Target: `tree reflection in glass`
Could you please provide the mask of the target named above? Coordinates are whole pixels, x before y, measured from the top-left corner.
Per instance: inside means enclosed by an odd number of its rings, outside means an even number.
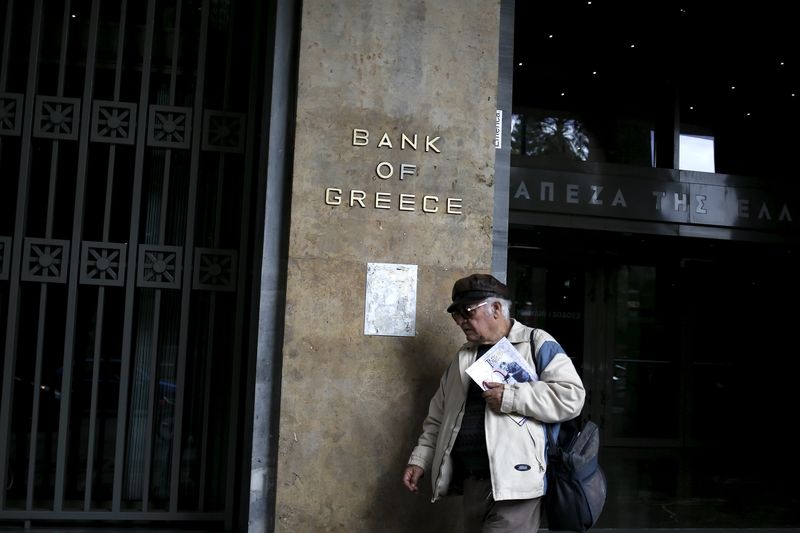
[[[589,156],[589,138],[582,123],[575,119],[552,117],[545,117],[537,120],[531,120],[527,123],[526,134],[526,154],[532,156],[543,156],[565,158],[583,161],[587,161]]]

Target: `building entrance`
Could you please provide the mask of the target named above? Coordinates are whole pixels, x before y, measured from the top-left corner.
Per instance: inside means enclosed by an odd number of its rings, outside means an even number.
[[[6,2],[0,13],[0,176],[0,398],[0,521],[55,525],[86,523],[193,524],[212,531],[231,530],[239,516],[248,463],[247,367],[251,360],[253,268],[264,184],[258,161],[265,162],[261,103],[269,95],[263,70],[273,36],[267,29],[269,2],[232,1],[224,4],[150,1]]]
[[[511,228],[508,281],[512,290],[516,318],[552,333],[574,361],[589,391],[582,416],[601,425],[603,446],[601,460],[609,479],[609,500],[598,527],[783,527],[799,525],[792,512],[798,493],[776,473],[795,466],[777,464],[777,459],[761,457],[767,429],[787,417],[793,402],[789,393],[798,366],[792,353],[791,325],[797,318],[796,304],[800,286],[794,276],[797,264],[788,246],[548,228]]]

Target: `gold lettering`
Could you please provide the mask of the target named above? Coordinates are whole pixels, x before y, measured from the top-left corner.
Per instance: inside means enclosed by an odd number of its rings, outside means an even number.
[[[404,150],[407,143],[413,150],[417,150],[418,137],[417,133],[413,135],[413,142],[407,137],[404,132],[401,136],[401,150]]]
[[[414,175],[416,171],[416,165],[402,163],[400,166],[401,169],[400,174],[400,180],[403,180],[405,175]]]
[[[463,200],[459,198],[448,198],[447,201],[447,211],[446,209],[447,214],[453,214],[458,215],[462,214],[462,205],[461,203]]]
[[[440,197],[435,195],[426,195],[421,197],[418,204],[418,197],[414,194],[404,193],[380,192],[368,193],[363,190],[346,190],[330,187],[325,189],[325,196],[324,201],[326,205],[333,206],[349,205],[350,208],[356,207],[388,210],[392,208],[393,203],[397,200],[397,206],[400,211],[413,212],[419,208],[425,213],[437,213],[441,211],[451,215],[463,215],[463,199],[459,198]],[[440,209],[439,202],[446,203],[446,209]]]
[[[325,204],[334,206],[341,205],[341,196],[342,190],[335,188],[325,188]]]
[[[386,192],[375,192],[375,209],[390,209],[390,202],[391,194]]]
[[[414,205],[415,195],[411,194],[399,194],[399,210],[404,211],[414,211],[415,209]]]
[[[367,194],[363,191],[357,190],[350,190],[350,200],[349,204],[352,208],[356,202],[363,208],[365,208],[365,205],[363,201]]]
[[[378,164],[376,168],[376,175],[382,179],[386,179],[390,178],[393,174],[393,167],[390,162],[383,161]],[[386,171],[382,171],[382,168],[388,168],[388,174]]]
[[[400,142],[400,149],[404,150],[408,149],[416,151],[419,146],[419,133],[409,134],[400,131],[399,138],[394,140]],[[365,146],[369,145],[370,135],[368,129],[352,128],[352,146]],[[440,136],[425,135],[425,152],[429,152],[442,153],[437,144],[441,140]],[[384,131],[376,147],[393,149],[393,142],[388,132]]]
[[[393,148],[391,141],[388,135],[389,134],[385,132],[377,146],[378,147],[384,147]]]
[[[423,197],[422,208],[423,212],[432,213],[438,212],[438,206],[430,207],[428,206],[428,202],[431,201],[435,204],[438,203],[439,200],[437,196],[427,195]]]
[[[354,146],[365,146],[368,144],[369,136],[369,131],[362,129],[353,129],[353,140],[352,142]]]

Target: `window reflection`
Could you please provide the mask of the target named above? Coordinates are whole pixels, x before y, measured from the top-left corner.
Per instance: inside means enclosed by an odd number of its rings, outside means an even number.
[[[653,167],[652,138],[653,122],[631,118],[610,117],[599,113],[573,113],[546,109],[528,108],[512,115],[511,126],[511,154],[517,156],[524,156],[546,160],[600,163],[614,163],[639,166]]]
[[[540,118],[532,117],[516,114],[512,116],[512,129],[511,133],[512,151],[516,156],[522,154],[524,149],[524,155],[539,157],[550,157],[582,161],[589,161],[590,141],[589,136],[582,122],[578,119],[552,116],[547,116]]]

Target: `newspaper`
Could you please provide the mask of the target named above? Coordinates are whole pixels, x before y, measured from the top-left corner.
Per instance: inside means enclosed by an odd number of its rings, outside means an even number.
[[[467,374],[484,390],[488,388],[484,383],[491,382],[511,384],[538,381],[538,376],[534,368],[521,356],[508,339],[504,337],[493,346],[481,357],[466,369]],[[523,425],[527,417],[516,414],[508,414],[519,426]]]

